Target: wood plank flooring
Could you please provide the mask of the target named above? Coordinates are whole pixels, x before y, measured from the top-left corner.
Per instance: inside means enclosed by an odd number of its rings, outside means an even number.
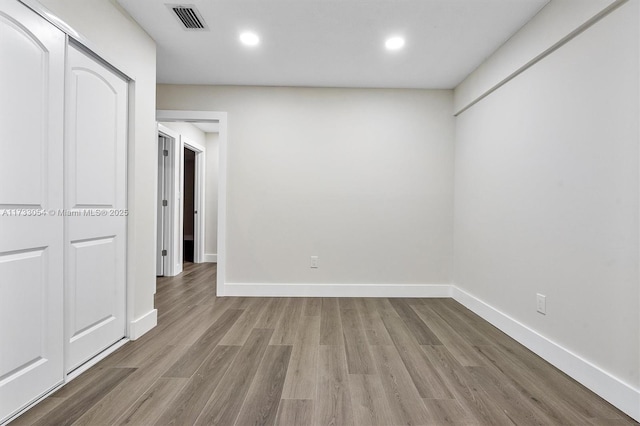
[[[188,264],[181,276],[158,279],[156,299],[158,326],[136,341],[127,344],[13,422],[12,425],[283,425],[287,426],[328,425],[633,425],[634,421],[459,304],[450,299],[220,298],[215,297],[215,264]]]

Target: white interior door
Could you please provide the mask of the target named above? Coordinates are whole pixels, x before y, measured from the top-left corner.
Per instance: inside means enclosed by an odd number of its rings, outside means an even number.
[[[162,208],[163,231],[162,229],[164,248],[166,255],[163,259],[163,276],[175,276],[182,272],[182,260],[180,256],[182,244],[181,235],[181,199],[179,195],[180,181],[180,163],[181,159],[180,154],[181,147],[179,134],[163,125],[158,123],[159,137],[163,141],[165,150],[167,154],[159,165],[164,167],[163,188],[163,194],[158,193],[158,209]],[[161,207],[163,200],[167,201],[165,206]]]
[[[0,5],[0,128],[2,135],[0,146],[0,423],[63,381],[63,218],[56,213],[63,207],[63,157],[64,59],[65,35],[46,21],[16,1],[2,1]]]
[[[65,144],[65,206],[69,213],[65,218],[65,266],[65,314],[67,347],[66,372],[71,371],[125,336],[126,238],[126,154],[127,124],[127,82],[114,72],[73,45],[69,45],[67,55],[66,129]]]
[[[159,133],[158,138],[158,172],[157,215],[157,244],[156,267],[156,276],[164,276],[167,269],[166,265],[167,253],[166,236],[165,232],[166,224],[166,214],[167,206],[166,185],[167,173],[166,173],[168,158],[168,151],[166,139],[168,139]]]

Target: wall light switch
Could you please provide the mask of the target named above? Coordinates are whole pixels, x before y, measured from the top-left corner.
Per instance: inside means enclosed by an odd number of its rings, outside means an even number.
[[[318,268],[318,260],[319,260],[318,256],[311,256],[310,261],[310,267],[313,268]]]
[[[541,294],[537,294],[536,296],[537,306],[537,312],[546,315],[546,296]]]

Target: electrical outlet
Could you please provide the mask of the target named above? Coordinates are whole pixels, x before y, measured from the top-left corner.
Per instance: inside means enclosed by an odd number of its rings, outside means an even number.
[[[546,296],[538,293],[536,296],[537,306],[537,312],[542,313],[540,314],[546,315]]]
[[[311,256],[310,261],[310,267],[315,269],[319,267],[318,262],[319,259],[318,256]]]

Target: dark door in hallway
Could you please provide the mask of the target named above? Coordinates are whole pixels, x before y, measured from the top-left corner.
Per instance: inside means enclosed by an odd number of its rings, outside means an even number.
[[[196,153],[188,148],[184,148],[184,179],[183,202],[183,262],[194,262],[194,246],[195,216],[197,212],[195,209],[195,159]]]

